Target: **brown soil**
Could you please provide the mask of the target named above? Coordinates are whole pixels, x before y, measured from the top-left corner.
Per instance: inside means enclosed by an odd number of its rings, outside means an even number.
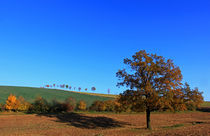
[[[149,130],[145,129],[145,115],[143,114],[86,114],[71,113],[69,114],[61,115],[55,114],[57,115],[0,115],[0,135],[3,136],[45,136],[43,135],[50,136],[95,136],[100,134],[102,136],[139,136],[143,135],[160,136],[176,136],[189,136],[200,135],[206,136],[210,135],[210,112],[192,112],[190,113],[177,113],[175,114],[171,113],[167,113],[159,114],[161,113],[152,114],[151,118],[153,130]]]

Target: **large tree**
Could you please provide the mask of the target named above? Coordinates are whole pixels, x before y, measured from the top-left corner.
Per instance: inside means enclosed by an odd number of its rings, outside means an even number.
[[[146,109],[146,113],[147,129],[151,129],[150,119],[150,115],[151,111],[158,109],[156,108],[164,107],[165,103],[168,107],[169,106],[173,104],[173,100],[180,92],[181,94],[181,85],[182,76],[181,71],[179,67],[174,65],[173,61],[169,59],[165,59],[164,57],[153,54],[146,53],[146,52],[147,51],[143,50],[136,53],[136,54],[132,56],[132,59],[124,59],[124,64],[128,65],[127,70],[126,69],[120,70],[117,72],[117,76],[120,80],[120,81],[117,86],[124,86],[124,85],[130,88],[131,90],[124,93],[130,97],[134,97],[132,98],[137,100],[142,101]],[[126,93],[128,92],[133,92],[131,93]],[[131,95],[134,94],[136,95]]]

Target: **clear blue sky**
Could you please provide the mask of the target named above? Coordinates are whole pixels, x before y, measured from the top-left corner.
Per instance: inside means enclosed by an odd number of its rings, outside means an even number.
[[[86,1],[76,0],[73,1],[69,0],[64,1],[60,0],[55,1],[51,0],[37,0],[33,1],[29,0],[0,1],[0,85],[29,86],[39,87],[45,84],[57,83],[59,84],[63,83],[82,88],[96,86],[99,93],[107,93],[107,89],[110,88],[112,93],[116,94],[121,92],[125,89],[116,87],[117,80],[116,76],[116,72],[123,67],[123,59],[131,56],[136,52],[143,49],[162,56],[173,59],[176,65],[180,66],[184,78],[183,82],[188,81],[192,88],[197,87],[204,92],[205,100],[210,100],[210,0],[195,0],[177,0],[173,1],[167,0],[163,1],[151,0],[140,1],[124,0],[90,0]]]

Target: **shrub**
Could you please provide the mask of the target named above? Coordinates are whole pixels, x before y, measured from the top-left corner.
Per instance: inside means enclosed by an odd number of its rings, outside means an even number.
[[[77,109],[82,111],[86,110],[86,105],[85,101],[81,101],[83,100],[79,101],[78,106],[77,104]]]
[[[65,110],[63,106],[63,103],[59,102],[55,99],[51,102],[53,103],[50,105],[50,112],[55,113],[66,111]]]
[[[119,113],[125,111],[126,111],[126,110],[122,104],[117,101],[114,102],[115,108],[115,112]]]
[[[62,109],[63,107],[64,111],[69,112],[75,111],[74,110],[76,106],[76,102],[75,99],[74,99],[71,97],[69,97],[69,99],[68,97],[62,105]]]
[[[96,100],[98,101],[96,101],[91,105],[90,110],[95,111],[105,111],[106,110],[106,106],[104,102],[102,101]]]
[[[89,110],[94,111],[98,111],[98,109],[100,101],[96,100],[98,101],[94,101],[93,103],[89,108]]]
[[[6,110],[13,111],[17,111],[18,106],[19,102],[18,104],[17,99],[15,95],[10,94],[10,95],[6,101],[5,108]]]
[[[17,110],[20,111],[28,111],[29,108],[31,104],[29,102],[25,101],[25,99],[21,96],[16,100],[17,106]]]
[[[104,102],[101,101],[98,108],[98,111],[105,111],[106,110],[106,106]]]
[[[5,105],[4,104],[0,104],[0,109],[1,113],[3,111],[5,111]]]
[[[104,101],[104,103],[106,107],[106,111],[113,112],[115,111],[115,100],[107,100],[109,101]]]
[[[41,114],[39,113],[48,113],[50,109],[50,105],[48,103],[45,99],[41,97],[37,97],[33,104],[30,106],[29,111],[29,112]]]

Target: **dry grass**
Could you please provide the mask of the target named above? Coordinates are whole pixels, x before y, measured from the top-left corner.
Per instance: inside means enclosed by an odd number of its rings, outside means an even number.
[[[77,93],[90,95],[97,96],[105,97],[116,98],[118,97],[118,95],[108,94],[102,94],[96,93],[82,92],[70,91],[68,92],[72,92]]]
[[[208,101],[206,101],[202,103],[201,106],[202,107],[210,107],[210,102]]]
[[[145,129],[145,114],[80,114],[76,113],[66,114],[39,115],[20,115],[22,114],[14,115],[0,115],[0,126],[1,136],[27,135],[32,136],[46,135],[55,136],[65,136],[69,135],[74,136],[92,136],[96,135],[111,136],[129,136],[152,135],[158,135],[156,136],[165,135],[178,135],[182,136],[187,135],[210,135],[210,112],[193,112],[189,113],[179,113],[175,114],[171,113],[161,114],[152,114],[152,122],[153,130],[151,131]]]

